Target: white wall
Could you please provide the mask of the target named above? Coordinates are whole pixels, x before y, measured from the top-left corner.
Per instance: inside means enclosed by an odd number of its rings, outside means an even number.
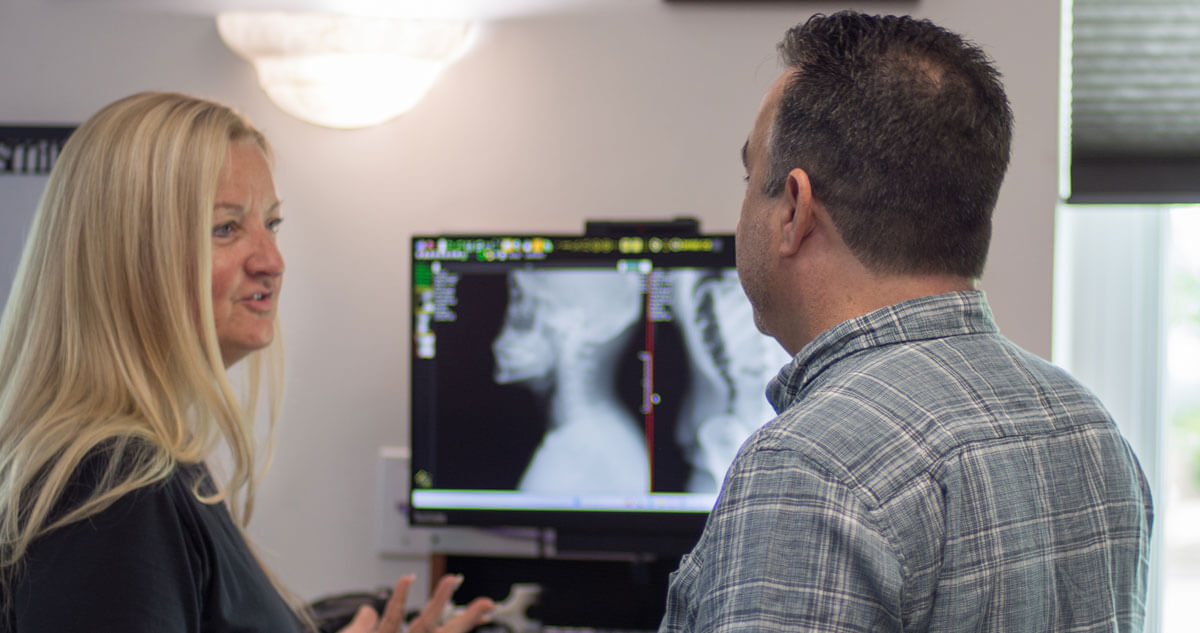
[[[224,48],[209,16],[133,12],[61,0],[0,0],[0,122],[78,122],[112,99],[145,89],[172,89],[208,96],[240,107],[272,139],[277,151],[277,180],[286,214],[282,242],[289,269],[282,307],[288,355],[288,389],[275,463],[251,528],[276,570],[303,596],[375,586],[421,566],[417,563],[380,560],[372,549],[376,447],[407,443],[407,238],[411,233],[454,230],[575,231],[589,218],[699,217],[706,230],[733,230],[743,187],[739,152],[764,90],[778,73],[773,46],[786,28],[814,13],[847,6],[823,2],[681,2],[596,0],[605,10],[526,17],[486,25],[477,43],[409,114],[374,129],[338,132],[306,125],[279,112],[258,88],[250,67]],[[990,51],[1004,74],[1016,115],[1015,155],[997,212],[992,252],[984,282],[1001,326],[1016,341],[1046,358],[1050,355],[1052,233],[1056,194],[1059,7],[1045,0],[923,0],[849,4],[874,12],[915,13],[963,33]]]

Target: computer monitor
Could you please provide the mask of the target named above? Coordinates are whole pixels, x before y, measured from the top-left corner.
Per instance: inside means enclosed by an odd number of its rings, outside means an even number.
[[[574,549],[683,553],[696,541],[734,454],[746,437],[774,415],[764,397],[766,383],[788,359],[780,345],[757,331],[749,305],[736,277],[733,235],[655,234],[609,232],[599,235],[431,235],[412,238],[411,522],[418,525],[518,526],[554,529],[558,551]]]

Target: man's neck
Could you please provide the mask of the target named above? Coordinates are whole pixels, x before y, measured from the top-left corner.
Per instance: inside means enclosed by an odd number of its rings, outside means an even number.
[[[859,275],[840,275],[819,286],[805,312],[807,318],[803,319],[793,341],[784,342],[784,347],[794,354],[826,330],[846,321],[907,300],[957,291],[967,291],[976,289],[975,279],[946,275],[882,275],[862,271]],[[845,278],[853,276],[859,277],[855,279]]]

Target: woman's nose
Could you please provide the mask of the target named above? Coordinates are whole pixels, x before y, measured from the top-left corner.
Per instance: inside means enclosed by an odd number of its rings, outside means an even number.
[[[283,274],[285,267],[283,258],[276,241],[276,234],[268,230],[264,229],[256,234],[254,238],[254,249],[247,263],[250,272],[256,274],[263,274],[273,276],[279,276]]]

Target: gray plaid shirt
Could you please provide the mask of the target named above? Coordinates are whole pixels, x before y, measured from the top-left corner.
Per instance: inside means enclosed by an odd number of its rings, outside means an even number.
[[[769,385],[768,397],[780,415],[747,440],[728,472],[721,495],[698,544],[673,575],[661,631],[784,631],[1123,632],[1143,630],[1152,511],[1149,491],[1137,461],[1099,401],[1064,372],[1017,347],[998,333],[982,292],[961,292],[907,301],[840,324],[814,339]]]

